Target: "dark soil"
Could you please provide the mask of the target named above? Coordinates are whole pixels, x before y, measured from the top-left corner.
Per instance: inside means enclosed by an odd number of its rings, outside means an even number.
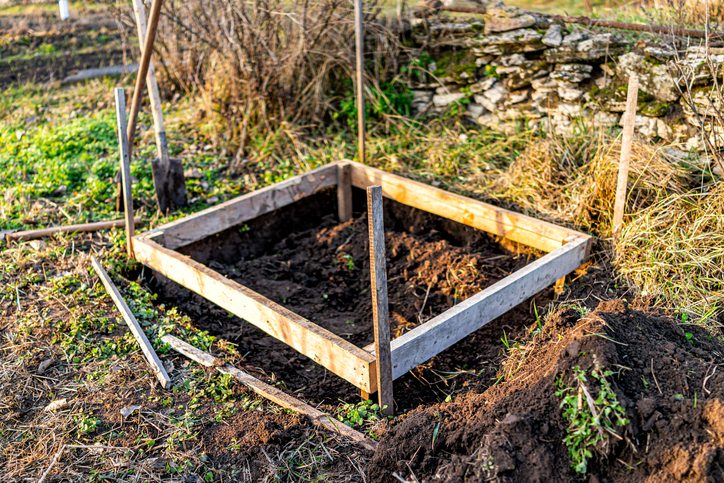
[[[348,223],[339,224],[334,213],[337,199],[329,191],[256,220],[248,225],[235,228],[180,250],[213,269],[362,347],[373,341],[369,269],[368,229],[366,215],[358,212]],[[526,265],[534,256],[527,254],[517,254],[504,248],[487,234],[391,201],[385,201],[386,246],[391,323],[393,338],[430,319]],[[159,286],[163,301],[183,309],[199,327],[237,344],[248,368],[283,381],[290,391],[311,401],[337,404],[339,400],[358,401],[359,394],[356,388],[277,340],[174,283],[166,283]],[[544,306],[553,294],[549,289],[535,304],[531,299],[395,382],[395,401],[398,411],[443,401],[448,395],[482,384],[486,387],[494,381],[504,345],[502,340],[524,334],[535,321],[536,306]],[[354,207],[365,207],[364,199],[358,196]]]
[[[523,350],[515,351],[506,368],[515,367],[523,360],[519,371],[479,394],[470,393],[450,403],[417,409],[400,418],[381,440],[381,445],[368,467],[371,481],[394,482],[393,472],[408,476],[412,472],[422,481],[463,482],[501,481],[514,482],[580,481],[601,482],[628,481],[664,482],[687,481],[724,481],[724,376],[715,369],[724,362],[724,346],[704,329],[691,325],[680,326],[670,318],[647,308],[646,302],[638,301],[631,308],[622,299],[601,303],[596,311],[584,316],[570,308],[551,317],[541,333]],[[561,398],[555,395],[557,379],[561,384],[575,386],[574,367],[589,369],[596,364],[614,373],[608,378],[630,423],[618,431],[619,438],[611,437],[608,447],[597,446],[584,478],[573,471],[564,439],[568,425],[561,415]],[[595,380],[589,376],[588,385],[596,398]]]

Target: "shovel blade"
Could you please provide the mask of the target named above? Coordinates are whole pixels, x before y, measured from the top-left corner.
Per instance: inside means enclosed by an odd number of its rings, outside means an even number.
[[[158,209],[161,213],[166,214],[174,211],[179,208],[188,205],[182,161],[178,159],[170,159],[165,164],[161,159],[157,158],[152,161],[152,171]]]

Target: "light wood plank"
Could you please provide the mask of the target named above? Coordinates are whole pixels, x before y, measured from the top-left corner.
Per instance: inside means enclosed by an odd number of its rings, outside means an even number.
[[[244,195],[162,226],[147,233],[149,235],[156,231],[163,231],[166,248],[175,249],[189,244],[206,237],[220,232],[237,224],[245,222],[309,196],[323,189],[337,184],[337,163],[332,163],[306,173]]]
[[[137,260],[232,313],[244,319],[274,337],[280,340],[361,389],[372,392],[376,389],[370,380],[370,370],[374,357],[368,353],[321,327],[290,311],[246,287],[224,277],[203,265],[173,251],[165,248],[140,235],[135,238],[135,252]]]
[[[101,281],[123,317],[137,341],[146,359],[155,375],[160,382],[163,388],[167,388],[170,384],[170,379],[160,360],[154,350],[136,319],[113,283],[105,270],[92,254],[91,259],[92,265]]]
[[[43,229],[20,231],[6,234],[7,240],[25,241],[44,237],[51,236],[57,233],[73,233],[92,232],[107,229],[124,227],[126,223],[124,219],[117,220],[80,224],[52,227]],[[134,224],[141,224],[141,218],[134,218]]]
[[[382,413],[390,416],[394,415],[393,386],[391,360],[389,315],[386,265],[382,191],[379,186],[367,187],[371,281],[372,304],[375,352],[376,356],[376,376],[378,392],[378,400]]]
[[[380,185],[385,196],[406,205],[411,206],[508,239],[548,252],[552,251],[562,246],[568,236],[589,237],[584,234],[503,209],[475,200],[458,195],[351,161],[353,186],[364,189],[373,185]]]
[[[351,173],[351,165],[344,163],[337,164],[337,186],[338,212],[339,220],[343,223],[349,221],[352,217],[352,196]]]
[[[614,238],[618,237],[622,227],[627,195],[627,186],[632,145],[634,133],[635,121],[637,106],[637,97],[639,85],[639,79],[635,76],[631,76],[628,83],[627,102],[623,121],[624,121],[621,150],[613,217],[612,234]]]
[[[115,93],[116,111],[119,141],[120,168],[124,201],[125,222],[127,241],[127,252],[129,257],[133,259],[133,237],[135,236],[134,215],[131,181],[130,166],[130,154],[126,128],[126,111],[125,92],[123,88],[115,88]]]
[[[364,88],[365,84],[364,65],[364,23],[363,0],[354,0],[355,28],[356,66],[356,81],[357,79],[356,91],[358,115],[357,121],[358,127],[358,161],[364,163],[366,159],[366,144],[365,103]]]
[[[161,340],[169,345],[175,350],[189,358],[207,367],[215,367],[221,374],[229,374],[259,395],[285,408],[298,412],[307,416],[313,424],[322,426],[336,434],[344,436],[358,443],[365,448],[374,451],[377,446],[376,442],[325,413],[279,390],[228,364],[219,364],[218,359],[210,354],[194,347],[187,343],[171,335],[164,335]]]
[[[427,322],[391,341],[393,379],[398,378],[418,365],[428,360],[553,283],[582,265],[587,257],[589,238],[578,238],[548,254]],[[365,350],[372,353],[373,347],[368,345]]]

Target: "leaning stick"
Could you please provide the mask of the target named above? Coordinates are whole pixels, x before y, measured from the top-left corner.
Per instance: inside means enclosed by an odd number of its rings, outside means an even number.
[[[163,388],[167,388],[170,384],[170,379],[160,360],[155,352],[138,322],[111,280],[108,274],[95,257],[92,254],[91,259],[92,265],[101,281],[110,295],[139,344],[144,355],[155,375],[160,382]]]
[[[223,364],[220,360],[208,353],[196,348],[185,342],[171,335],[166,335],[161,338],[162,342],[169,344],[173,349],[198,363],[207,367],[214,367],[221,373],[230,375],[259,395],[283,407],[305,415],[316,425],[320,425],[337,434],[342,435],[358,443],[363,447],[370,450],[376,450],[377,443],[325,413],[279,390],[228,364]]]
[[[374,322],[374,338],[376,361],[376,370],[379,405],[383,414],[393,416],[394,410],[389,320],[384,230],[382,191],[380,186],[367,187],[369,237],[373,318]]]
[[[117,122],[119,139],[120,165],[125,213],[125,219],[127,242],[127,251],[129,258],[133,258],[133,237],[135,233],[130,167],[130,156],[128,140],[126,134],[126,112],[125,93],[123,88],[116,88],[115,93]]]
[[[638,89],[639,81],[637,76],[631,76],[629,80],[626,109],[623,120],[624,124],[618,176],[614,209],[612,234],[614,238],[618,238],[622,227],[627,195],[627,185],[636,114]]]
[[[146,85],[149,95],[150,103],[153,116],[158,158],[167,164],[169,158],[168,149],[168,141],[166,135],[159,90],[155,74],[155,69],[152,60],[149,61],[148,73],[146,79]],[[143,49],[145,41],[147,25],[146,13],[142,0],[133,0],[132,3],[137,25],[138,36],[141,47]]]
[[[132,149],[133,144],[138,113],[142,97],[144,80],[146,80],[152,53],[163,0],[154,0],[152,6],[140,64],[136,80],[128,125],[128,134],[129,156]]]
[[[126,224],[123,218],[118,220],[60,226],[42,229],[21,231],[6,234],[6,238],[9,240],[24,241],[51,236],[57,233],[69,233],[92,232],[106,229],[122,227]],[[141,219],[135,217],[134,224],[141,224]]]
[[[365,164],[366,155],[365,136],[365,113],[364,90],[364,27],[363,0],[355,0],[355,22],[356,46],[357,93],[358,123],[358,162]]]

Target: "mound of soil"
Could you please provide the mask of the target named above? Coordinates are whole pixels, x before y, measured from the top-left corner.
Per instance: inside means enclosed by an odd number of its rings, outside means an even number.
[[[371,481],[396,482],[393,472],[408,478],[412,472],[421,481],[464,482],[498,481],[505,482],[589,481],[594,482],[632,481],[659,482],[692,481],[724,481],[724,377],[716,368],[724,362],[724,346],[705,329],[685,324],[686,332],[671,318],[647,310],[643,301],[631,308],[622,299],[601,303],[595,311],[583,317],[573,309],[552,316],[541,332],[528,345],[513,352],[505,368],[520,368],[501,383],[479,393],[469,393],[452,402],[412,411],[400,419],[385,435],[368,468]],[[607,378],[629,422],[593,449],[586,476],[573,471],[565,440],[569,423],[562,415],[561,398],[556,395],[556,385],[576,387],[576,370],[590,370],[596,367],[614,372]],[[584,385],[595,400],[600,389],[590,374]],[[581,395],[580,405],[588,404]]]

